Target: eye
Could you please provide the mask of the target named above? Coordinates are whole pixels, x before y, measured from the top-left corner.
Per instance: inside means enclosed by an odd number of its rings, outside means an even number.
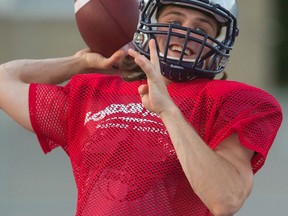
[[[205,34],[208,34],[208,32],[206,31],[207,30],[202,27],[197,27],[193,29],[195,29],[195,30]]]
[[[169,22],[169,24],[181,26],[181,23],[178,21],[173,20]]]

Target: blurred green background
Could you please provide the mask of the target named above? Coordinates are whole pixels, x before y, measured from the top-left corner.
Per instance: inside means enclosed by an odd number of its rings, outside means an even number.
[[[288,82],[287,68],[288,60],[288,17],[287,12],[288,0],[239,0],[239,20],[240,34],[235,45],[227,71],[230,79],[241,81],[264,89],[272,94],[279,100],[284,112],[284,121],[266,162],[265,166],[256,174],[254,189],[246,203],[237,215],[242,216],[255,216],[288,215],[288,189],[287,185],[288,179],[287,165],[288,161],[287,153],[288,149],[287,140]],[[77,192],[68,158],[62,150],[58,149],[44,156],[35,136],[20,127],[0,110],[0,209],[1,215],[10,216],[29,216],[74,215]],[[16,59],[27,58],[45,58],[72,55],[78,50],[86,47],[78,31],[74,17],[73,0],[0,0],[0,63]]]

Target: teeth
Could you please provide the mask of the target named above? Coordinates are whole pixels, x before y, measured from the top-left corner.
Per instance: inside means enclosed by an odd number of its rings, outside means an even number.
[[[182,52],[183,47],[182,47],[178,45],[173,45],[169,48],[173,51]],[[187,49],[185,51],[185,55],[188,56],[190,56],[192,54],[191,50]]]

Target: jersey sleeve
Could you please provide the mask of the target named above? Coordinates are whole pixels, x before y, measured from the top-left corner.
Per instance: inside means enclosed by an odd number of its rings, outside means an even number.
[[[67,124],[68,94],[67,87],[57,86],[42,84],[30,84],[29,95],[29,104],[30,120],[34,131],[45,154],[57,147],[60,146],[67,152]]]
[[[213,126],[211,132],[211,146],[219,144],[222,140],[234,133],[237,133],[240,141],[242,145],[254,151],[254,155],[251,161],[253,172],[256,173],[263,165],[276,136],[282,121],[282,111],[280,106],[276,99],[271,95],[263,90],[235,82],[226,88],[224,86],[215,100],[215,110],[213,113]]]

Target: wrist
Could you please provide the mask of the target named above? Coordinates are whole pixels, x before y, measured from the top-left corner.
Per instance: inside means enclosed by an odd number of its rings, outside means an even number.
[[[85,73],[90,67],[89,62],[86,56],[86,54],[80,54],[76,53],[72,58],[74,62],[73,67],[74,72],[77,73]]]
[[[162,120],[164,123],[165,125],[165,123],[170,121],[175,122],[175,119],[178,119],[182,117],[182,114],[179,108],[173,103],[171,105],[167,106],[169,108],[167,108],[160,113],[159,115]]]
[[[72,57],[75,64],[75,68],[74,68],[77,72],[78,73],[86,73],[94,67],[93,63],[90,58],[89,55],[90,54],[88,50],[84,49],[85,50],[81,50],[76,53]]]

